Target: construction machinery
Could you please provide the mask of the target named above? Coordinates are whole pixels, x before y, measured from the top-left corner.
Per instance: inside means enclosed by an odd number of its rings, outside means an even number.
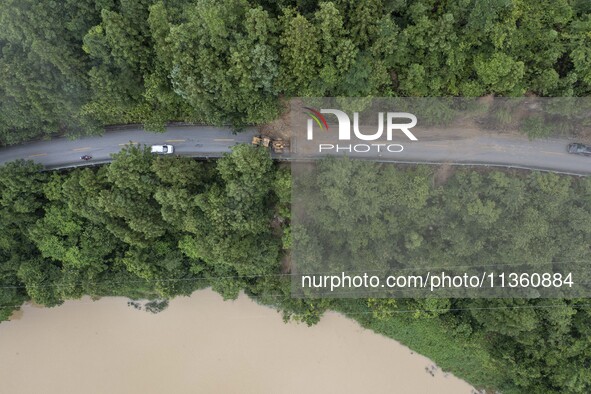
[[[284,140],[279,138],[272,141],[272,148],[275,154],[276,153],[284,153],[285,151],[289,151],[289,144],[284,141]]]
[[[267,148],[270,146],[273,152],[280,154],[289,151],[289,143],[280,138],[272,139],[269,137],[261,135],[253,136],[252,140],[252,144],[257,146],[261,146]]]
[[[252,140],[252,144],[258,146],[268,147],[271,141],[270,137],[258,135],[260,136],[253,136]]]

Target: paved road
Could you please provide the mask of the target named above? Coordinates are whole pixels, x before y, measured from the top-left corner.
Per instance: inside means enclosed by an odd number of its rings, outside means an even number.
[[[231,150],[232,146],[238,143],[248,143],[256,132],[253,127],[235,135],[227,129],[203,126],[170,126],[165,133],[147,133],[140,129],[132,129],[106,132],[103,136],[70,140],[63,138],[29,143],[0,149],[0,164],[18,159],[30,159],[42,164],[49,169],[95,164],[109,161],[111,154],[120,150],[127,143],[152,145],[168,143],[174,145],[176,154],[185,156],[202,157],[218,157]],[[355,155],[381,161],[453,163],[458,164],[481,164],[530,168],[584,175],[591,175],[591,158],[568,154],[565,147],[571,141],[564,139],[552,139],[532,141],[514,136],[475,136],[451,139],[441,135],[436,138],[418,135],[419,141],[412,142],[407,140],[392,141],[404,145],[404,149],[401,153],[377,152]],[[316,158],[325,154],[320,155],[311,151],[308,155],[302,151],[303,144],[297,143],[294,159],[307,157]],[[87,163],[80,160],[80,155],[90,155],[94,158]],[[288,155],[282,157],[289,159]]]
[[[591,175],[591,158],[567,153],[566,146],[573,141],[565,139],[547,139],[530,141],[526,138],[521,138],[513,136],[483,136],[456,141],[427,141],[422,144],[406,144],[406,153],[409,159],[422,158],[428,152],[431,161],[483,164],[529,168],[583,175]]]
[[[47,169],[52,169],[82,165],[90,165],[109,161],[111,153],[116,153],[125,145],[130,143],[150,145],[157,144],[169,144],[174,145],[176,154],[185,156],[218,157],[227,152],[231,152],[231,146],[237,143],[249,142],[257,130],[249,129],[236,135],[227,129],[203,126],[178,126],[169,127],[165,133],[150,133],[137,129],[110,131],[101,136],[70,140],[66,138],[58,138],[46,141],[39,141],[0,149],[0,164],[19,159],[28,159],[43,164]],[[81,155],[89,155],[94,158],[87,162],[80,160]]]
[[[378,154],[374,145],[369,153],[352,153],[351,156],[386,162],[431,163],[469,164],[545,170],[549,171],[579,175],[591,175],[591,158],[567,153],[566,146],[573,141],[566,139],[547,139],[530,141],[526,138],[518,136],[498,135],[475,135],[463,137],[458,137],[458,132],[448,138],[444,135],[432,136],[422,136],[417,132],[418,141],[410,141],[406,139],[401,139],[394,141],[377,141],[384,144],[400,144],[404,149],[400,152],[388,152],[383,146]],[[334,149],[323,149],[324,154],[336,155],[336,142],[328,137],[323,137],[316,139],[311,143],[300,138],[295,150],[300,158],[309,157],[318,157],[319,144],[324,142],[334,145]],[[355,144],[362,144],[357,149],[362,150],[367,149],[364,145],[372,145],[375,141],[359,141],[351,143],[353,150]],[[340,155],[348,154],[349,144],[342,141],[339,144]]]

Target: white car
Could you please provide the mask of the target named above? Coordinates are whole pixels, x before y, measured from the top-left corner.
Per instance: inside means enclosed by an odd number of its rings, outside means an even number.
[[[170,154],[174,153],[174,147],[171,145],[152,145],[151,147],[151,151],[152,153],[163,154]]]

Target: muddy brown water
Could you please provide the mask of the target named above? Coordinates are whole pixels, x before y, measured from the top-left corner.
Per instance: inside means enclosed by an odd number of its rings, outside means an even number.
[[[104,298],[95,302],[87,298],[67,302],[58,308],[42,308],[26,305],[14,320],[0,324],[0,393],[39,393],[50,394],[107,393],[111,394],[194,393],[407,393],[470,394],[473,389],[469,384],[438,369],[433,370],[433,362],[394,341],[362,328],[355,322],[335,313],[327,313],[318,325],[311,327],[294,323],[284,324],[279,314],[273,310],[256,304],[243,295],[235,301],[225,302],[212,290],[203,290],[189,297],[173,299],[167,309],[157,315],[130,307],[125,298]]]

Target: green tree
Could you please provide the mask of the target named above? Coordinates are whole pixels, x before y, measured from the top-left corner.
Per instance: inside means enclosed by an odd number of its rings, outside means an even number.
[[[229,123],[237,127],[248,124],[268,122],[278,115],[277,91],[274,81],[278,71],[276,52],[272,36],[275,31],[275,24],[266,11],[260,8],[250,8],[244,0],[230,0],[219,2],[208,0],[200,0],[187,9],[188,21],[171,27],[167,42],[173,46],[171,50],[174,65],[170,75],[175,92],[191,105],[193,110],[203,115],[206,121],[215,124]]]
[[[7,0],[0,7],[0,23],[3,27],[0,33],[0,67],[3,77],[0,81],[0,145],[15,143],[42,136],[65,132],[73,136],[98,132],[97,124],[80,114],[80,108],[89,95],[89,88],[86,74],[88,63],[80,49],[82,35],[97,19],[93,0],[73,1],[69,0],[56,3],[38,2],[29,0],[19,1]]]
[[[282,91],[291,96],[313,96],[315,93],[312,84],[319,73],[321,61],[320,45],[316,26],[303,16],[291,9],[284,9],[284,13],[281,17],[281,29],[279,41],[281,45],[280,54],[280,66],[278,80],[279,85]]]

